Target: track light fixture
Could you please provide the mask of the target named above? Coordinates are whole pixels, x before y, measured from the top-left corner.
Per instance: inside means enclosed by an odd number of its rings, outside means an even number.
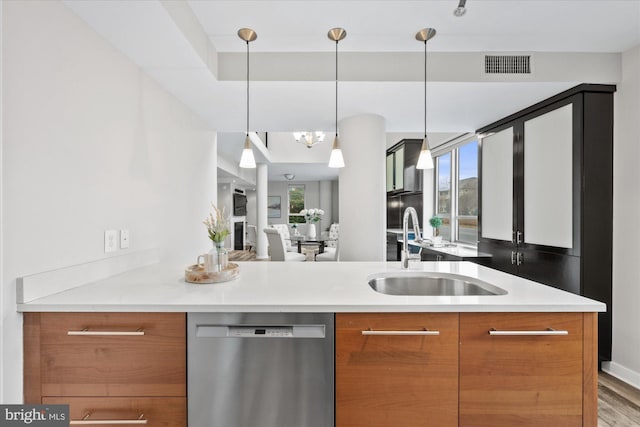
[[[465,15],[466,13],[466,6],[465,8],[466,2],[468,0],[459,0],[458,6],[457,7],[453,12],[454,16],[459,17],[461,17]]]

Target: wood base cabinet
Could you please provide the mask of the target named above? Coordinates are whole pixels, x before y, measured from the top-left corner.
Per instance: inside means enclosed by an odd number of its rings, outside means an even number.
[[[460,425],[465,427],[538,426],[597,426],[597,377],[596,314],[588,313],[460,313]]]
[[[389,313],[375,314],[367,313],[347,314],[337,313],[336,321],[336,427],[374,427],[381,426],[430,427],[458,426],[458,313]]]
[[[414,313],[340,314],[336,315],[336,427],[416,426],[513,427],[597,426],[597,313]]]
[[[186,313],[24,313],[24,402],[34,404],[46,403],[70,405],[71,419],[77,421],[89,415],[88,420],[129,420],[143,416],[149,426],[186,426]]]

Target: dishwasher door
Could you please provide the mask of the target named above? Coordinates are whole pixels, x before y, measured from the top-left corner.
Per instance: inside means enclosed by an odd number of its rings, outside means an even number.
[[[188,427],[332,427],[334,423],[334,313],[188,313]]]

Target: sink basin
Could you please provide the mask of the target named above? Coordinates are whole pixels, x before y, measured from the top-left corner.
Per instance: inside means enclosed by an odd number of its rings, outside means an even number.
[[[374,277],[369,280],[370,287],[377,292],[389,295],[416,296],[468,296],[491,295],[504,295],[508,292],[501,288],[479,280],[465,276],[447,273],[417,273],[392,276],[384,276]]]

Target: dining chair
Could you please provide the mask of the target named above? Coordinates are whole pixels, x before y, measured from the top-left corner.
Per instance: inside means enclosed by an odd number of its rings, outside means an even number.
[[[335,240],[335,247],[325,247],[323,253],[317,254],[315,258],[316,261],[338,261],[339,255],[339,240]]]
[[[302,254],[298,254],[297,252],[287,252],[285,249],[285,243],[282,234],[277,229],[268,227],[263,230],[265,233],[268,239],[271,261],[306,261],[306,256]]]

